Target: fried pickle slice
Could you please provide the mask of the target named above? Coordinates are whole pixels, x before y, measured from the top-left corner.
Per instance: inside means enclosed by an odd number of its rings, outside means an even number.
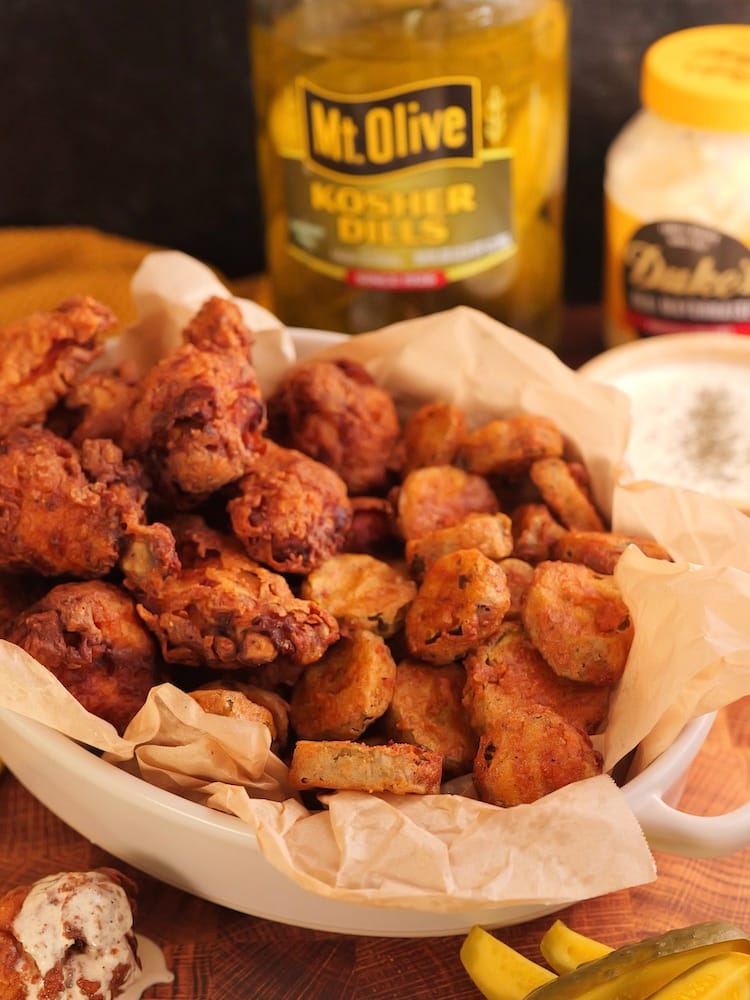
[[[545,503],[528,502],[519,505],[512,510],[511,515],[513,542],[513,556],[532,564],[551,559],[553,544],[565,533],[565,529],[555,518]]]
[[[581,483],[574,466],[560,458],[546,458],[535,462],[530,467],[529,474],[545,502],[565,527],[584,530],[603,531],[605,526],[591,499],[587,487]]]
[[[520,414],[512,417],[495,419],[469,432],[460,448],[460,462],[468,471],[480,475],[497,475],[515,479],[528,470],[535,461],[547,457],[562,456],[564,443],[560,430],[553,421],[543,416],[530,414]]]
[[[461,549],[475,548],[494,561],[499,561],[510,555],[513,549],[513,542],[510,518],[505,514],[472,513],[456,524],[430,532],[422,537],[408,540],[405,547],[406,562],[409,572],[415,579],[420,580],[428,568],[441,556]]]
[[[317,662],[307,667],[292,691],[290,707],[290,721],[297,735],[303,739],[322,740],[355,739],[386,711],[392,698],[396,674],[396,666],[388,646],[380,636],[366,630],[357,630],[349,637],[343,637]]]
[[[352,790],[376,793],[389,792],[396,795],[417,794],[437,794],[440,790],[442,758],[439,753],[408,744],[369,745],[347,741],[317,741],[299,740],[295,746],[289,772],[289,782],[292,787],[301,790],[309,789]]]
[[[519,620],[526,593],[533,577],[533,566],[529,563],[514,556],[510,556],[499,560],[498,564],[504,571],[510,594],[510,606],[505,617],[505,621]]]
[[[351,508],[345,483],[332,469],[294,449],[286,449],[268,440],[263,452],[255,456],[247,472],[235,485],[237,495],[226,504],[233,530],[252,559],[283,573],[307,574],[342,548],[351,522]]]
[[[460,664],[437,666],[406,659],[399,662],[396,669],[395,686],[389,707],[384,714],[379,727],[387,738],[395,742],[422,746],[441,754],[443,761],[443,774],[447,779],[470,772],[477,747],[477,737],[470,724],[461,700],[465,681],[465,672]]]
[[[335,617],[343,631],[350,632],[360,629],[366,629],[385,637],[393,636],[403,625],[407,610],[417,592],[416,584],[399,568],[367,554],[342,553],[332,557],[308,575],[301,585],[300,592],[302,596],[323,606]]]
[[[600,531],[585,531],[574,529],[567,531],[554,542],[551,548],[551,558],[568,562],[582,563],[596,572],[609,575],[613,574],[619,558],[630,544],[634,545],[650,558],[672,561],[669,553],[658,543],[650,539],[621,533]]]
[[[396,513],[396,524],[401,537],[407,541],[423,537],[432,532],[458,523],[471,513],[478,512],[496,514],[499,508],[497,497],[485,479],[453,466],[433,466],[414,470],[408,473],[400,486],[393,491]]]
[[[574,725],[588,733],[596,732],[607,715],[610,692],[608,687],[577,682],[556,674],[532,643],[520,622],[506,622],[498,633],[483,643],[464,659],[466,678],[462,699],[471,723],[477,732],[482,732],[491,724],[495,715],[509,703],[541,706],[552,710]]]
[[[499,628],[510,605],[510,596],[504,572],[497,564],[475,549],[465,549],[443,555],[428,569],[415,598],[407,612],[405,630],[407,647],[412,656],[430,663],[444,664],[460,659]]]
[[[452,464],[465,437],[467,428],[466,417],[462,409],[454,404],[440,401],[425,404],[418,408],[406,422],[402,433],[403,463],[403,473],[422,467]]]
[[[474,783],[480,800],[504,807],[533,802],[566,785],[602,773],[602,759],[585,733],[548,708],[510,703],[503,712],[498,712],[480,738],[473,771]]]
[[[210,689],[197,689],[189,693],[191,698],[197,702],[204,712],[224,717],[242,719],[246,721],[258,722],[266,726],[270,733],[272,740],[276,740],[277,734],[274,717],[270,710],[263,706],[252,701],[242,691],[223,688],[212,688]]]
[[[558,675],[577,681],[601,685],[613,685],[621,678],[632,642],[634,630],[630,614],[612,576],[597,573],[582,564],[548,561],[537,566],[523,606],[522,619],[531,640],[547,662]]]

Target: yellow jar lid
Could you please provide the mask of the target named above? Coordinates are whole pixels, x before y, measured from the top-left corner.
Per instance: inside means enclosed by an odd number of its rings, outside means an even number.
[[[666,119],[698,129],[737,132],[750,132],[750,24],[719,24],[691,28],[665,36],[650,46],[644,57],[641,76],[641,99],[645,107]]]

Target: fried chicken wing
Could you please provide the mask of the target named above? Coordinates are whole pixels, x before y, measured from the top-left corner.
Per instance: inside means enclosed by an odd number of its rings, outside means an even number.
[[[150,688],[159,682],[161,665],[155,641],[138,617],[132,597],[116,585],[98,580],[59,584],[18,616],[8,629],[8,640],[20,646],[50,671],[87,710],[111,723],[121,733],[146,700]]]
[[[351,508],[345,483],[332,469],[296,450],[284,448],[269,441],[264,452],[255,456],[249,469],[236,485],[238,495],[226,504],[233,530],[252,559],[283,573],[308,573],[342,548],[351,522]]]
[[[101,337],[116,325],[116,317],[109,308],[91,297],[74,297],[65,301],[52,311],[36,313],[7,325],[0,332],[0,342],[3,348],[0,357],[0,437],[14,428],[42,423],[47,413],[69,390],[89,363],[102,352]]]
[[[499,566],[476,549],[464,549],[442,556],[428,569],[415,598],[407,611],[405,628],[406,642],[412,657],[432,663],[445,664],[459,659],[498,630],[510,605],[510,596],[504,572]]]
[[[613,685],[622,675],[633,638],[633,625],[631,617],[612,576],[597,573],[582,564],[548,561],[537,565],[523,605],[522,619],[531,640],[554,671],[562,677],[594,684]]]
[[[308,666],[293,689],[290,710],[290,721],[298,736],[305,739],[353,739],[361,735],[372,722],[382,716],[389,704],[393,693],[396,673],[396,666],[390,651],[382,638],[367,630],[356,630],[350,638],[344,637],[316,663]]]
[[[127,361],[114,368],[96,370],[83,375],[48,418],[47,427],[78,446],[87,438],[108,438],[121,446],[124,427],[138,390],[138,371],[134,362]]]
[[[355,495],[382,491],[387,482],[390,455],[399,434],[399,421],[393,401],[388,393],[376,385],[366,369],[356,362],[342,359],[334,361],[309,361],[297,366],[284,377],[268,403],[270,435],[281,444],[297,449],[334,469],[346,483],[350,493]]]
[[[220,488],[240,478],[249,468],[265,427],[266,415],[250,354],[252,335],[243,322],[238,307],[230,301],[214,297],[208,300],[184,331],[184,345],[154,365],[142,380],[123,435],[124,452],[141,457],[164,502],[184,509],[194,507]]]
[[[328,611],[311,601],[295,598],[285,578],[252,561],[235,538],[209,529],[198,516],[184,515],[169,522],[173,534],[171,550],[168,535],[143,533],[135,537],[122,562],[126,586],[135,593],[141,618],[158,639],[164,659],[169,663],[225,669],[267,664],[281,655],[301,664],[314,663],[339,636],[337,621]],[[171,573],[163,568],[172,565]]]
[[[146,498],[142,470],[137,462],[124,460],[119,448],[107,439],[86,440],[79,451],[69,442],[42,428],[17,428],[0,441],[0,569],[16,573],[34,572],[47,576],[69,575],[81,578],[104,576],[115,566],[128,531],[145,520],[143,509]]]
[[[35,996],[47,1000],[70,1000],[74,997],[115,1000],[139,977],[141,967],[133,924],[137,886],[122,873],[108,867],[86,871],[61,872],[43,878],[32,884],[20,885],[0,898],[0,996],[5,1000],[26,1000]]]
[[[324,789],[355,790],[371,792],[389,792],[393,794],[435,794],[439,792],[442,770],[442,759],[439,753],[408,744],[370,745],[347,741],[315,741],[299,740],[295,747],[289,773],[290,784],[297,789]]]
[[[586,734],[549,708],[509,703],[481,735],[473,769],[474,784],[482,801],[505,807],[532,802],[568,784],[602,773],[602,759]]]
[[[521,623],[505,623],[500,631],[469,654],[464,661],[466,676],[463,699],[473,727],[480,733],[491,724],[494,717],[509,701],[515,704],[538,705],[551,709],[569,722],[588,733],[595,732],[607,715],[610,691],[608,687],[582,683],[558,676],[550,667],[530,640]]]

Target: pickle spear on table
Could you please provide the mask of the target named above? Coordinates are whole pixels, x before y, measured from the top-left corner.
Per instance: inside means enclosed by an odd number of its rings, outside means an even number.
[[[547,964],[559,975],[571,972],[583,964],[605,956],[615,950],[609,946],[577,932],[558,919],[551,926],[543,936],[540,943],[540,950]]]

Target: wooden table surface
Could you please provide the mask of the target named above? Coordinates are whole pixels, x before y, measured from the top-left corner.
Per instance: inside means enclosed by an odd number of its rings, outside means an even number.
[[[144,997],[180,1000],[378,1000],[459,1000],[480,997],[459,961],[460,937],[404,939],[341,936],[295,928],[236,913],[178,891],[124,865],[72,831],[34,799],[7,770],[0,775],[0,893],[55,872],[110,864],[130,874],[139,886],[139,906],[136,929],[162,946],[175,983],[151,988]],[[539,938],[557,915],[578,930],[616,946],[673,927],[710,919],[728,920],[750,933],[750,848],[720,859],[697,860],[657,854],[658,878],[653,883],[578,904],[558,914],[495,932],[498,937],[537,961]],[[718,814],[745,802],[750,784],[750,697],[722,711],[690,772],[681,808],[704,815]],[[578,309],[571,318],[565,358],[575,365],[597,348],[596,312]]]

